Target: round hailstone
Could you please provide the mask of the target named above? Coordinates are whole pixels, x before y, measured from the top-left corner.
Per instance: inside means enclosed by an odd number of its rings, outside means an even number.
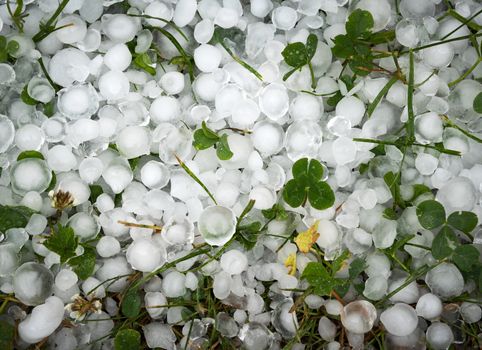
[[[174,12],[172,6],[168,3],[163,2],[159,1],[151,1],[148,5],[144,10],[144,14],[148,16],[160,18],[164,20],[164,21],[157,19],[150,19],[146,18],[145,20],[149,25],[162,28],[172,19]]]
[[[427,274],[425,278],[425,282],[429,287],[432,293],[443,298],[449,298],[454,297],[459,295],[463,292],[464,286],[464,279],[462,275],[455,265],[448,263],[443,263],[430,270]]]
[[[31,344],[39,342],[53,333],[62,322],[64,315],[64,305],[61,299],[55,296],[51,296],[46,300],[44,304],[35,307],[32,311],[18,326],[18,332],[21,339],[25,342]]]
[[[10,172],[11,184],[12,190],[19,195],[23,195],[31,191],[42,192],[47,189],[52,179],[52,173],[45,161],[37,158],[26,158],[15,163],[12,167]]]
[[[38,305],[44,302],[46,298],[52,294],[52,289],[54,281],[54,277],[51,271],[46,267],[44,265],[32,262],[27,262],[20,266],[15,272],[13,279],[13,287],[16,298],[26,305]]]
[[[104,169],[104,165],[102,161],[98,158],[93,158],[89,157],[83,159],[79,165],[79,174],[82,180],[90,184],[92,184],[100,178]]]
[[[277,29],[287,31],[293,29],[298,19],[298,15],[296,10],[290,7],[286,6],[280,6],[273,10],[271,14],[272,18],[272,22]]]
[[[436,318],[440,316],[443,310],[443,306],[440,298],[435,295],[431,293],[427,293],[420,297],[416,305],[416,309],[417,315],[426,319],[427,320],[431,320]]]
[[[90,83],[83,83],[70,86],[63,89],[58,92],[58,107],[60,112],[66,117],[70,119],[74,119],[87,118],[93,115],[97,110],[99,106],[99,99],[96,91]]]
[[[273,311],[271,317],[271,321],[274,327],[283,338],[288,339],[293,338],[296,334],[297,330],[299,326],[296,316],[296,312],[293,313],[291,310],[294,304],[292,298],[287,298],[279,303]]]
[[[162,234],[163,239],[170,245],[180,245],[191,244],[194,240],[194,224],[185,218],[180,219],[170,219],[166,224],[163,229]]]
[[[428,176],[433,174],[437,168],[439,162],[438,158],[435,157],[430,154],[426,153],[419,153],[416,158],[415,161],[415,165],[416,169],[420,172],[421,175]]]
[[[189,24],[193,20],[197,10],[197,0],[179,0],[176,5],[173,17],[173,20],[176,25],[180,27],[183,27]]]
[[[236,229],[236,216],[232,210],[221,206],[215,205],[217,206],[211,206],[205,209],[201,214],[198,221],[198,228],[205,241],[209,244],[215,246],[221,246],[228,242],[234,234]]]
[[[416,313],[414,309],[409,305],[401,303],[398,303],[393,306],[383,311],[380,316],[380,320],[388,332],[396,336],[404,337],[409,335],[417,328],[418,322],[418,318]]]
[[[11,120],[5,116],[4,115],[0,115],[0,153],[2,153],[6,151],[10,146],[13,142],[15,137],[15,128]]]
[[[163,256],[162,248],[151,239],[147,238],[140,238],[140,239],[133,241],[127,250],[126,255],[127,260],[133,269],[144,272],[149,272],[153,271],[162,264],[163,264],[165,260],[165,256]]]
[[[282,149],[283,145],[284,132],[282,128],[279,124],[268,121],[262,121],[255,124],[251,135],[251,139],[255,148],[265,157],[278,153]]]
[[[276,121],[282,118],[286,114],[289,109],[289,99],[287,91],[284,85],[272,83],[268,85],[262,90],[259,99],[259,103],[260,109],[270,120]]]
[[[442,45],[438,45],[426,48],[427,49],[422,50],[423,62],[429,66],[435,69],[440,69],[448,66],[451,62],[453,58],[455,53],[453,47],[450,43]]]
[[[234,249],[227,252],[222,255],[220,261],[220,265],[223,270],[231,275],[238,275],[247,269],[248,265],[248,260],[246,254],[238,250]]]
[[[181,106],[179,101],[177,98],[169,96],[160,96],[153,101],[150,107],[149,114],[150,112],[151,119],[154,123],[158,124],[171,121],[178,119],[181,114]]]
[[[199,70],[203,72],[209,73],[215,71],[219,66],[221,62],[222,57],[221,52],[218,48],[212,45],[208,44],[203,44],[199,46],[194,50],[194,61]]]
[[[71,147],[62,145],[56,145],[50,149],[47,153],[46,158],[48,166],[54,171],[59,172],[66,172],[72,170],[77,164],[77,160],[72,151]]]
[[[169,298],[174,298],[183,296],[186,292],[185,283],[185,275],[177,271],[172,271],[165,275],[162,282],[162,290],[165,296]]]
[[[56,52],[54,56],[51,59],[48,66],[48,72],[53,81],[63,87],[68,87],[75,81],[83,82],[87,78],[90,72],[89,67],[91,63],[90,59],[83,51],[73,48],[67,48]]]
[[[375,1],[371,0],[362,0],[357,3],[356,8],[359,9],[365,10],[370,12],[373,18],[374,23],[373,30],[375,32],[383,30],[388,24],[390,22],[392,10],[390,4],[387,0],[379,0]]]
[[[55,96],[55,91],[47,79],[38,77],[33,77],[29,82],[27,86],[27,91],[28,95],[34,99],[43,103],[47,103],[51,101]]]
[[[443,129],[443,122],[439,115],[433,112],[429,112],[424,114],[418,115],[415,119],[415,128],[417,141],[423,144],[433,143],[442,141]]]
[[[474,303],[464,302],[463,302],[460,307],[460,312],[463,318],[466,323],[476,323],[480,321],[482,317],[482,310],[480,306]]]
[[[201,44],[205,44],[209,42],[211,39],[214,33],[214,25],[213,21],[207,18],[203,19],[197,23],[194,29],[194,37],[197,42]]]
[[[126,75],[119,71],[115,71],[111,70],[103,74],[99,79],[98,83],[100,94],[105,98],[109,100],[118,100],[124,98],[128,95],[130,87],[129,81]]]
[[[232,118],[233,122],[243,128],[246,128],[253,125],[259,117],[260,111],[258,105],[255,101],[251,99],[245,98],[236,104],[236,108],[232,112]]]
[[[167,305],[167,300],[165,296],[160,292],[147,292],[144,298],[146,310],[151,318],[155,319],[160,317],[165,312],[166,308],[164,307],[158,307],[162,305]]]
[[[375,307],[370,302],[363,300],[359,300],[348,303],[342,310],[340,315],[341,321],[344,327],[350,332],[358,334],[363,334],[369,332],[373,327],[373,325],[377,317],[377,313]]]
[[[76,273],[69,269],[61,269],[57,274],[55,278],[55,286],[61,290],[64,291],[68,290],[70,288],[76,284],[78,280],[77,274]]]
[[[106,258],[113,256],[120,252],[121,247],[119,242],[115,237],[109,236],[104,236],[100,238],[100,239],[97,243],[96,248],[97,252],[101,257]]]
[[[319,247],[323,249],[328,249],[333,246],[337,244],[340,236],[338,228],[333,222],[323,219],[318,222],[318,232],[322,233],[316,242]]]
[[[136,158],[150,153],[151,139],[150,135],[150,131],[148,128],[140,126],[128,126],[121,131],[117,136],[116,141],[116,145],[120,153],[124,155],[128,159]]]
[[[101,19],[101,25],[103,31],[109,39],[116,43],[126,43],[134,39],[135,36],[138,31],[138,19],[124,14],[104,14]]]
[[[163,75],[160,80],[159,83],[161,87],[167,94],[172,95],[178,94],[184,90],[185,84],[184,76],[181,72],[173,71],[172,72],[168,72]]]
[[[126,44],[116,44],[107,50],[106,54],[104,56],[103,63],[111,70],[123,71],[128,68],[132,60],[132,56]]]
[[[437,193],[436,198],[444,207],[448,215],[449,214],[456,211],[472,211],[477,200],[477,191],[472,181],[465,177],[456,177],[449,180],[441,187]]]
[[[361,100],[354,96],[346,96],[341,99],[336,106],[336,115],[341,116],[349,120],[352,126],[358,125],[362,120],[363,116],[365,112],[365,104]]]
[[[45,139],[43,132],[39,127],[33,124],[27,124],[20,127],[17,131],[15,135],[15,144],[19,150],[23,151],[30,150],[39,150],[44,143]]]
[[[322,100],[318,97],[307,94],[299,94],[290,104],[289,112],[293,120],[302,120],[306,119],[313,120],[318,120],[321,116],[324,110]]]
[[[46,141],[51,142],[59,142],[63,140],[65,136],[66,126],[66,122],[64,118],[59,116],[60,117],[52,117],[47,119],[42,123],[41,128],[44,133]],[[1,134],[0,137],[1,139]]]
[[[76,236],[79,236],[80,240],[83,241],[93,238],[99,233],[100,227],[96,219],[91,215],[85,212],[78,212],[70,217],[68,221],[68,226],[74,230]]]
[[[16,74],[14,69],[13,69],[11,65],[5,63],[1,63],[0,66],[0,84],[9,84],[16,80]]]
[[[153,133],[153,141],[159,143],[159,158],[165,163],[173,165],[178,165],[179,164],[176,158],[176,154],[181,159],[185,159],[190,153],[192,149],[192,133],[184,124],[176,125],[178,126],[168,123],[160,123]]]
[[[225,169],[236,169],[243,168],[247,167],[250,154],[253,150],[252,142],[250,137],[237,134],[232,134],[227,137],[228,144],[231,151],[233,155],[230,159],[220,162]]]
[[[426,335],[426,340],[430,345],[432,349],[437,350],[441,350],[448,349],[454,341],[454,335],[452,330],[450,326],[444,323],[440,322],[434,322],[427,328]]]
[[[142,166],[141,171],[141,180],[143,184],[149,188],[154,189],[160,189],[164,187],[168,184],[170,177],[170,173],[169,169],[163,163],[152,160],[148,162]]]
[[[56,30],[55,33],[56,36],[59,41],[65,44],[72,44],[83,40],[86,35],[87,31],[87,27],[85,21],[76,15],[69,15],[62,18],[56,23],[56,27],[61,29]]]

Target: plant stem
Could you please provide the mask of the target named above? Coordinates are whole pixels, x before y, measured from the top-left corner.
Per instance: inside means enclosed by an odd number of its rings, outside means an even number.
[[[253,74],[257,78],[261,81],[263,81],[263,79],[262,75],[258,72],[251,66],[247,63],[242,60],[236,55],[231,51],[231,50],[224,42],[220,41],[220,44],[231,57],[231,58],[243,67]]]
[[[461,36],[437,42],[421,46],[415,48],[410,50],[411,51],[415,52],[428,48],[436,46],[445,44],[451,42],[468,39],[472,38],[476,38],[482,36],[482,33],[477,33],[475,34],[471,34],[463,36]],[[407,53],[405,52],[407,51],[403,52],[401,53]]]
[[[448,127],[451,127],[458,130],[466,136],[475,141],[479,143],[482,143],[482,139],[479,138],[475,136],[469,132],[462,128],[456,124],[445,115],[443,116],[442,117],[443,121],[445,122]]]
[[[454,87],[455,86],[462,81],[467,78],[470,73],[477,67],[480,62],[482,62],[482,57],[479,57],[473,65],[463,74],[457,79],[453,81],[448,83],[449,88],[450,87]]]
[[[310,73],[312,84],[311,82],[311,87],[313,90],[313,92],[316,88],[316,84],[314,72],[311,62],[309,62],[308,65]]]
[[[209,190],[204,184],[185,164],[176,154],[175,157],[179,164],[189,176],[203,188],[203,189],[213,201],[217,206],[217,201]]]
[[[461,24],[441,38],[442,41],[457,31],[465,25],[466,25],[473,30],[477,32],[478,31],[482,29],[482,27],[472,21],[472,19],[476,18],[478,15],[482,13],[482,9],[477,12],[473,15],[471,17],[467,18],[464,17],[454,10],[449,8],[448,13],[448,14],[460,22],[461,22]]]
[[[407,134],[407,143],[413,144],[415,140],[414,114],[413,105],[414,83],[414,57],[413,52],[414,51],[410,50],[409,55],[409,71],[408,86],[407,107],[408,119],[406,124]]]
[[[36,43],[42,40],[48,36],[51,33],[52,29],[51,29],[58,16],[62,13],[63,9],[66,7],[70,0],[62,0],[62,1],[59,5],[59,6],[49,19],[47,21],[41,28],[39,32],[33,36],[32,40]]]
[[[49,83],[54,89],[57,93],[60,90],[60,86],[54,83],[49,74],[44,64],[42,57],[41,56],[38,60],[38,62],[42,71]]]
[[[368,106],[367,111],[367,117],[370,118],[377,106],[390,89],[399,79],[396,75],[393,75],[392,77],[387,83],[380,91],[371,104]]]

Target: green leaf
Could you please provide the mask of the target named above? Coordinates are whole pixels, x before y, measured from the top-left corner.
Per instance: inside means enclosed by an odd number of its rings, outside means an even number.
[[[300,42],[296,42],[287,45],[282,52],[282,56],[287,64],[292,67],[301,67],[308,63],[307,55],[308,55],[306,46]]]
[[[296,179],[308,174],[308,164],[309,166],[308,158],[302,158],[298,160],[293,164],[292,171],[293,177]]]
[[[448,224],[454,228],[459,230],[465,233],[470,233],[476,227],[478,222],[478,218],[476,214],[472,212],[464,211],[460,211],[451,213],[447,220]]]
[[[475,112],[482,114],[482,92],[480,92],[475,98],[473,102],[473,108]]]
[[[139,332],[135,330],[131,329],[123,329],[118,332],[115,337],[114,342],[114,350],[135,350],[140,349],[141,341],[141,336]]]
[[[374,44],[378,44],[387,43],[395,39],[395,30],[387,30],[389,31],[385,31],[374,33],[372,33],[367,39],[370,43]]]
[[[310,62],[314,56],[316,52],[318,43],[318,37],[314,34],[309,34],[307,38],[306,45],[307,61]]]
[[[366,267],[366,263],[364,259],[359,258],[355,258],[350,264],[349,271],[349,277],[352,281],[354,279],[364,271]]]
[[[335,196],[333,191],[329,185],[325,182],[318,182],[318,183],[310,185],[308,192],[308,199],[312,207],[319,210],[323,210],[329,208],[334,204],[335,200]]]
[[[17,161],[28,158],[35,158],[44,160],[44,156],[40,152],[33,150],[28,150],[20,153],[17,158]]]
[[[446,218],[445,213],[444,207],[438,202],[434,200],[428,200],[419,204],[416,209],[416,213],[420,223],[424,228],[430,230],[438,227],[445,223]]]
[[[283,190],[283,198],[285,202],[294,208],[301,206],[304,202],[307,196],[306,192],[306,188],[294,179],[290,179],[286,184]]]
[[[1,35],[0,36],[0,51],[4,51],[4,48],[5,50],[7,44],[7,40],[5,36]]]
[[[204,133],[204,134],[207,138],[215,140],[219,140],[219,136],[214,131],[207,127],[207,126],[204,120],[202,123],[202,129]]]
[[[261,211],[263,216],[267,219],[270,220],[276,219],[279,220],[285,220],[287,219],[287,215],[286,211],[283,206],[279,205],[281,204],[275,203],[272,208],[264,210]]]
[[[46,248],[53,252],[57,253],[60,257],[61,264],[65,262],[69,259],[75,256],[75,251],[78,245],[78,238],[71,227],[65,227],[59,224],[57,227],[57,230],[53,230],[47,240],[43,243]]]
[[[139,314],[141,310],[141,298],[137,290],[129,290],[127,292],[122,300],[121,307],[122,314],[127,317],[132,319],[137,317]]]
[[[371,33],[374,23],[373,17],[370,12],[361,9],[357,9],[351,13],[345,26],[346,30],[348,36],[352,38],[368,37]]]
[[[8,42],[6,50],[9,55],[13,55],[14,54],[18,51],[19,47],[20,47],[18,42],[14,40],[12,40]]]
[[[202,150],[207,149],[215,145],[218,140],[206,137],[205,132],[201,129],[199,129],[194,132],[193,137],[194,138],[193,145],[197,150]]]
[[[355,55],[356,53],[352,40],[346,35],[338,35],[334,38],[333,43],[334,41],[334,46],[332,49],[333,54],[337,57],[340,58],[346,59],[350,57]]]
[[[478,264],[479,260],[479,256],[480,254],[478,250],[472,245],[466,244],[457,247],[454,252],[453,257],[454,262],[461,271],[470,271],[473,265]]]
[[[0,205],[0,232],[5,232],[9,229],[14,228],[24,228],[27,224],[34,211],[29,208],[22,206],[6,206]]]
[[[91,276],[93,273],[95,268],[96,256],[95,249],[91,247],[86,247],[84,254],[69,259],[68,264],[73,267],[73,271],[78,275],[79,279],[84,280]]]
[[[430,188],[422,184],[415,184],[414,186],[413,184],[413,189],[414,193],[411,199],[410,198],[410,202],[412,202],[416,199],[421,195],[425,193],[431,192]]]
[[[449,226],[444,225],[437,235],[435,237],[432,243],[432,254],[435,259],[440,260],[445,258],[451,255],[458,245],[457,237],[453,231]]]
[[[15,326],[11,324],[5,320],[0,320],[0,349],[5,350],[13,350],[14,348],[15,332]]]
[[[30,96],[27,91],[27,85],[25,85],[25,86],[21,93],[20,97],[23,102],[28,105],[33,105],[33,106],[39,103],[40,102],[36,100],[31,97]]]
[[[318,182],[322,177],[324,172],[324,168],[323,167],[319,161],[315,159],[311,159],[309,163],[308,172],[308,174],[310,181],[314,182]]]
[[[156,71],[154,67],[152,67],[152,62],[148,54],[147,53],[143,53],[136,56],[135,55],[134,61],[134,65],[152,75],[156,75]]]
[[[333,107],[337,105],[339,101],[343,98],[343,96],[340,91],[337,91],[334,95],[328,98],[327,103],[328,105]]]
[[[331,276],[322,263],[315,262],[308,263],[303,272],[301,278],[306,279],[316,294],[321,295],[329,295],[333,289],[337,284],[335,279]]]
[[[222,160],[229,160],[233,155],[233,154],[230,149],[227,138],[227,134],[223,134],[220,138],[218,143],[216,145],[216,153],[219,159]]]
[[[397,220],[398,218],[398,216],[396,212],[393,208],[386,208],[383,212],[383,217],[390,220]]]

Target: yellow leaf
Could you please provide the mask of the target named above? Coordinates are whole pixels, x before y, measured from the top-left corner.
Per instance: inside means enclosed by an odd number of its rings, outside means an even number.
[[[316,220],[306,231],[299,233],[297,237],[294,240],[298,247],[300,251],[304,253],[308,253],[313,245],[319,237],[321,235],[317,232],[319,221],[320,220]]]
[[[284,263],[285,267],[287,267],[289,270],[289,274],[291,275],[295,275],[296,271],[296,253],[292,253],[285,259]]]

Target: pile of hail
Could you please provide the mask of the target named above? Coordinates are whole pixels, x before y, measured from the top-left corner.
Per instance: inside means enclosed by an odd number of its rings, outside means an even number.
[[[0,12],[0,349],[123,350],[150,349],[184,350],[223,349],[269,350],[408,349],[477,349],[482,347],[482,109],[482,3],[476,0],[2,0]]]

